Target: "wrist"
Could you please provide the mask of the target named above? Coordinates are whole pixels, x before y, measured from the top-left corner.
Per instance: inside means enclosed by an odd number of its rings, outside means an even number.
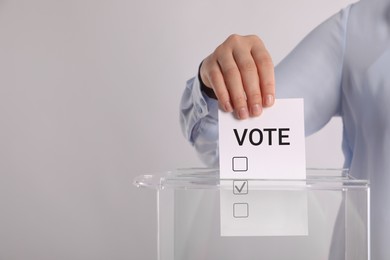
[[[200,88],[203,93],[204,93],[209,97],[215,99],[217,99],[217,95],[216,97],[215,93],[212,88],[209,87],[204,84],[203,80],[202,80],[200,71],[203,61],[202,62],[199,67],[198,72],[198,79],[200,84]]]

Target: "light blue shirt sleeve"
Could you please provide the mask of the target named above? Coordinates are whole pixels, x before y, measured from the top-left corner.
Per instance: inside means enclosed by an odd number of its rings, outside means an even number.
[[[191,78],[193,79],[188,80],[181,100],[180,109],[180,122],[183,133],[185,137],[195,148],[200,158],[207,166],[214,167],[218,166],[219,155],[218,142],[218,104],[217,100],[211,98],[204,94],[200,89],[200,83],[197,77]]]
[[[276,94],[278,98],[304,98],[305,112],[305,127],[306,135],[310,135],[321,129],[334,116],[341,114],[341,90],[343,67],[345,54],[346,36],[350,7],[347,7],[324,22],[314,30],[306,37],[298,45],[275,69],[276,85]]]

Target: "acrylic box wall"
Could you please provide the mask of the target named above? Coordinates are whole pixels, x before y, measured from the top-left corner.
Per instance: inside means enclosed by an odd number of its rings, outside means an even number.
[[[242,201],[248,200],[249,214],[245,218],[245,212],[229,224],[234,225],[234,221],[247,221],[251,216],[254,207],[262,207],[264,215],[274,214],[273,219],[269,218],[269,225],[263,221],[252,220],[253,234],[244,233],[233,236],[223,236],[222,231],[225,227],[220,224],[224,214],[231,214],[222,210],[221,203],[225,198],[226,193],[232,193],[234,188],[222,184],[233,180],[218,180],[218,171],[188,170],[159,175],[149,176],[149,180],[135,181],[140,186],[146,186],[155,188],[158,194],[158,252],[160,260],[225,259],[267,259],[280,260],[284,259],[319,260],[365,260],[369,259],[369,186],[366,181],[353,179],[349,176],[347,171],[337,170],[310,170],[306,180],[298,181],[278,180],[248,180],[250,198],[241,196]],[[305,203],[307,218],[307,234],[256,235],[256,227],[272,229],[274,224],[285,224],[291,220],[291,215],[285,213],[292,208],[298,208],[300,202],[292,206],[281,202],[285,200],[293,200],[298,197],[305,198]],[[275,205],[261,205],[270,198],[280,204],[275,212]],[[232,202],[231,212],[234,216],[234,206]],[[253,203],[257,199],[259,203]]]

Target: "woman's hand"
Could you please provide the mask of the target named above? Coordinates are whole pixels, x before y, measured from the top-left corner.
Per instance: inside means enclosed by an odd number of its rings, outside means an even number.
[[[200,69],[200,76],[204,84],[213,90],[219,102],[220,107],[227,112],[235,112],[238,119],[245,119],[251,116],[260,116],[263,107],[273,106],[275,94],[274,66],[270,55],[259,37],[252,35],[247,36],[231,35],[211,54],[204,60]]]

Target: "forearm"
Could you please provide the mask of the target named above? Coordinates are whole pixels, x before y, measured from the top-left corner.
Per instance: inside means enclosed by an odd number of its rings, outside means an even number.
[[[207,96],[201,91],[199,79],[195,77],[188,81],[181,100],[180,109],[180,122],[183,134],[188,141],[193,145],[202,161],[209,167],[217,167],[219,159],[218,152],[218,101]]]

